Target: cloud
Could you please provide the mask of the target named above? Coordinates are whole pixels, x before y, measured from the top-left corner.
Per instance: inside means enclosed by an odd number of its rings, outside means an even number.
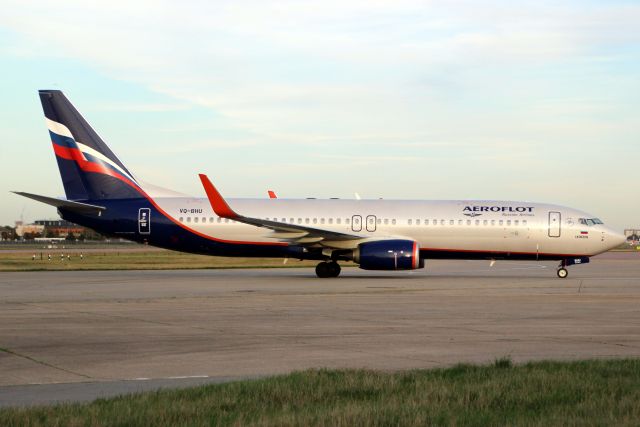
[[[110,104],[101,108],[115,111],[148,112],[207,110],[216,121],[201,117],[188,123],[162,122],[147,132],[185,133],[180,142],[161,149],[154,147],[153,155],[169,157],[196,149],[201,159],[215,151],[242,147],[238,155],[250,155],[254,147],[264,152],[264,171],[279,163],[297,173],[345,170],[354,164],[362,171],[386,157],[421,173],[412,158],[422,155],[432,160],[429,172],[451,182],[463,175],[456,170],[483,162],[493,162],[495,174],[512,172],[515,167],[536,171],[529,182],[545,174],[549,153],[567,156],[591,146],[607,146],[607,153],[638,145],[629,135],[638,135],[636,92],[640,87],[638,83],[640,5],[633,2],[470,1],[257,1],[174,1],[160,0],[92,2],[73,0],[63,2],[2,0],[1,26],[11,34],[11,42],[1,48],[4,55],[38,58],[69,58],[112,79],[134,83],[166,96],[167,102],[150,103]],[[561,172],[568,175],[579,173],[583,165],[564,161]],[[505,180],[483,181],[479,178],[473,180],[493,190]],[[303,157],[299,165],[280,156]],[[313,156],[323,153],[320,163]]]
[[[640,19],[640,7],[630,4],[597,4],[538,2],[447,2],[431,1],[374,2],[238,1],[208,2],[130,1],[94,2],[5,1],[0,24],[22,36],[20,45],[13,48],[27,55],[68,57],[78,59],[115,78],[135,82],[180,101],[175,105],[130,105],[130,111],[167,111],[188,103],[212,109],[235,125],[262,135],[275,132],[356,136],[370,131],[401,135],[407,127],[418,131],[449,128],[456,124],[450,119],[424,120],[428,115],[436,117],[440,102],[456,108],[455,93],[474,93],[478,84],[497,85],[504,70],[494,77],[473,75],[473,68],[487,69],[601,55],[600,47],[640,42],[636,26]],[[442,92],[443,82],[448,84],[446,92]]]
[[[132,112],[166,112],[183,111],[189,109],[190,105],[186,104],[168,103],[156,103],[138,104],[126,103],[116,104],[102,103],[95,109],[102,111]]]

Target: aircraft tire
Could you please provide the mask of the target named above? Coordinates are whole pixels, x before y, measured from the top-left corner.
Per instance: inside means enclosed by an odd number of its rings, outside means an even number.
[[[338,277],[341,271],[341,269],[338,263],[334,261],[330,262],[322,262],[317,265],[315,270],[317,277],[321,278],[325,278]]]
[[[562,279],[566,278],[568,275],[568,270],[564,268],[559,268],[557,271],[557,276]]]
[[[333,261],[328,263],[329,270],[331,274],[330,277],[337,277],[340,275],[341,269],[340,265],[337,262]]]
[[[316,267],[315,271],[318,278],[327,278],[331,277],[331,270],[328,263],[326,262],[320,262]]]

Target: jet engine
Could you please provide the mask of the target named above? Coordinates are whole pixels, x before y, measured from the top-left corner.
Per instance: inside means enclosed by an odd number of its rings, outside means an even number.
[[[416,241],[410,240],[395,239],[391,240],[384,240],[361,243],[354,252],[353,256],[353,260],[358,263],[360,268],[367,270],[410,270],[424,267],[424,260],[420,258],[419,247]]]

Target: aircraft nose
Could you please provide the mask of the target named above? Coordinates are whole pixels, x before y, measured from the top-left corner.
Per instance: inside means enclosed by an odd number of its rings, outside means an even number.
[[[616,231],[612,229],[609,229],[607,233],[607,239],[606,239],[612,248],[619,246],[626,242],[627,240],[625,235]]]

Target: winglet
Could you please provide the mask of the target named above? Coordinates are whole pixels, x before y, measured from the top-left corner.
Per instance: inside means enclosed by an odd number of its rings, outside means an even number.
[[[276,199],[277,197],[276,193],[272,190],[268,190],[268,194],[270,199]]]
[[[240,215],[233,211],[205,174],[199,174],[200,179],[202,183],[210,203],[215,213],[220,217],[232,219],[238,218]]]

